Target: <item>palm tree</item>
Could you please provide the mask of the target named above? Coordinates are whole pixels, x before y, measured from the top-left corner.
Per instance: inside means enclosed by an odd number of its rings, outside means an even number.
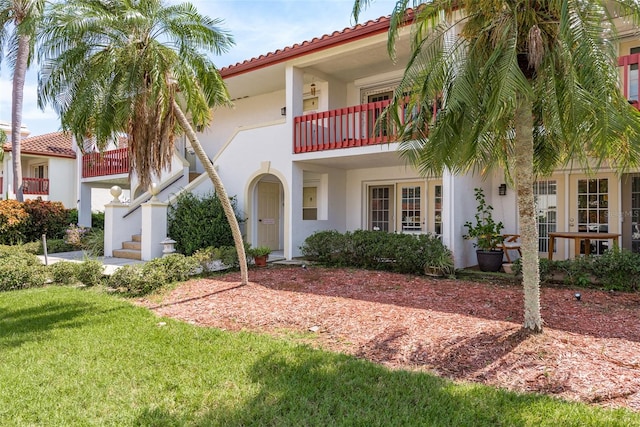
[[[39,78],[39,102],[43,105],[49,102],[60,115],[63,129],[72,132],[79,141],[91,136],[102,150],[117,134],[128,134],[131,165],[144,188],[170,164],[174,149],[174,138],[178,132],[185,132],[212,181],[231,227],[241,267],[242,284],[248,283],[247,264],[242,236],[229,198],[216,171],[197,138],[193,128],[203,128],[211,121],[211,107],[230,104],[228,93],[218,71],[207,55],[224,53],[233,43],[231,36],[218,27],[221,21],[200,15],[192,4],[166,5],[160,0],[72,0],[52,5],[48,11],[41,42],[42,69]]]
[[[407,14],[408,0],[397,1],[392,15],[388,41],[389,54],[393,56],[395,43],[406,23],[411,22],[411,56],[389,112],[400,127],[401,154],[425,174],[440,174],[446,169],[452,173],[487,172],[500,169],[516,188],[520,228],[525,312],[523,329],[535,332],[542,331],[539,294],[538,238],[533,190],[536,178],[550,173],[554,168],[574,161],[588,168],[605,160],[621,171],[638,164],[640,157],[640,114],[622,97],[618,78],[613,17],[625,15],[634,22],[639,22],[640,8],[633,1],[529,1],[525,2],[445,0],[415,1]],[[355,19],[370,0],[355,0],[353,12]],[[434,116],[432,106],[436,100],[442,106]],[[413,114],[398,114],[399,110]]]
[[[11,139],[12,151],[13,187],[18,201],[23,201],[23,191],[21,157],[21,135],[24,88],[26,73],[33,56],[35,37],[38,23],[41,18],[45,0],[0,0],[0,64],[4,56],[3,47],[7,48],[7,59],[13,72],[12,93]]]

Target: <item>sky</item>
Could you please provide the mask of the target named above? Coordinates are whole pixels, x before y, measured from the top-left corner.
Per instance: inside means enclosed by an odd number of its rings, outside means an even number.
[[[191,0],[201,14],[224,20],[221,27],[230,32],[236,43],[228,53],[212,58],[218,69],[299,43],[355,25],[351,15],[353,0]],[[29,70],[24,90],[23,124],[30,130],[32,136],[58,131],[60,127],[57,115],[50,108],[42,112],[37,106],[37,64]],[[11,74],[3,60],[0,70],[0,121],[11,122]],[[372,0],[370,6],[360,15],[359,23],[391,14],[396,0]],[[179,0],[171,0],[173,4]]]

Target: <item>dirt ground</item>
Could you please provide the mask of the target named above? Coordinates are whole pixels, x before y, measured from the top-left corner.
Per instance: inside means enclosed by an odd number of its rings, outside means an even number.
[[[546,393],[558,397],[611,407],[623,406],[640,412],[640,294],[543,286],[541,293],[542,314],[545,324],[544,333],[531,335],[522,332],[523,298],[521,285],[495,280],[479,282],[431,278],[372,271],[291,266],[271,266],[250,271],[250,285],[238,287],[240,275],[236,272],[210,279],[191,280],[164,296],[162,301],[141,299],[137,302],[159,314],[195,324],[233,330],[259,331],[278,335],[285,331],[314,332],[317,338],[311,341],[324,349],[346,353],[394,368],[429,371],[451,379],[484,383],[517,391]],[[580,301],[575,298],[575,292],[581,293]]]

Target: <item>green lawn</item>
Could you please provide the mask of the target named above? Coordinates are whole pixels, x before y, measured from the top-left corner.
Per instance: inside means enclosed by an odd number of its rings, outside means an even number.
[[[622,410],[612,411],[535,395],[520,395],[478,385],[457,385],[430,375],[390,370],[352,357],[314,350],[298,343],[247,333],[230,333],[158,318],[147,310],[95,290],[83,290],[61,287],[44,288],[0,293],[0,424],[9,426],[36,425],[57,426],[66,425],[247,426],[357,425],[364,426],[501,426],[593,426],[640,425],[640,414]]]

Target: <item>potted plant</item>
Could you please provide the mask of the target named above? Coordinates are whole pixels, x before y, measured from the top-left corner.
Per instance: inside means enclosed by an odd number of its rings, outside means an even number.
[[[271,248],[264,246],[260,246],[258,247],[251,248],[247,251],[250,256],[253,256],[255,265],[259,267],[263,267],[266,266],[269,254],[272,252]]]
[[[492,206],[486,203],[484,194],[482,188],[474,188],[475,198],[478,204],[475,216],[475,224],[468,220],[464,226],[468,228],[468,233],[464,237],[467,239],[477,239],[473,246],[477,248],[476,252],[480,271],[499,271],[502,265],[503,254],[503,250],[497,247],[504,241],[501,232],[504,227],[502,222],[495,222],[492,217]]]

